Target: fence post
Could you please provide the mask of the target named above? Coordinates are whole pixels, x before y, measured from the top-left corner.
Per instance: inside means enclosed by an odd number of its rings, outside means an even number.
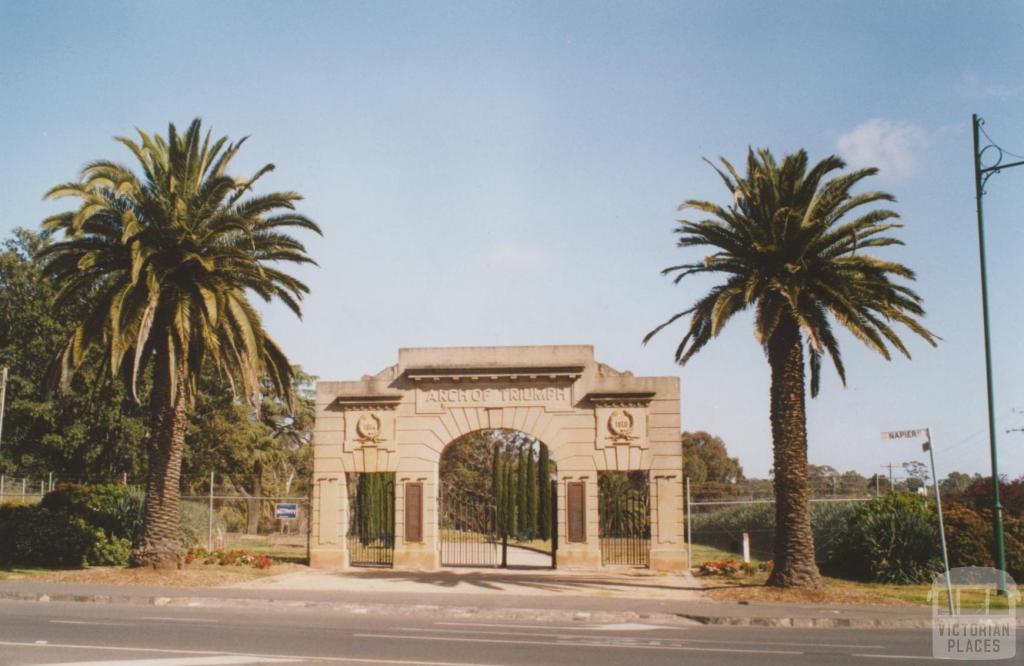
[[[122,485],[127,485],[127,472],[123,472],[122,477]]]
[[[27,480],[24,476],[22,479],[21,498],[21,499],[24,503],[26,495]]]
[[[689,477],[686,475],[685,480],[686,527],[686,535],[688,566],[691,570],[693,566],[692,557],[692,525],[691,506],[690,483]]]
[[[52,491],[53,489],[53,473],[51,472],[49,473],[48,486],[48,491]]]
[[[212,541],[213,521],[214,499],[214,493],[215,473],[211,472],[210,476],[209,493],[209,505],[208,528],[208,551],[213,551]]]
[[[42,499],[45,494],[46,482],[45,480],[41,480],[40,483],[40,500],[43,500]]]

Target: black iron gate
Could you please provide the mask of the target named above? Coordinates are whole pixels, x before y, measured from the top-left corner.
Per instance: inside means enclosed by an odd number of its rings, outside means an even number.
[[[442,566],[498,567],[503,565],[503,540],[498,527],[497,507],[492,498],[477,495],[451,488],[444,488],[441,493],[439,519]]]
[[[439,498],[440,553],[442,566],[469,567],[546,567],[555,568],[558,538],[557,531],[557,483],[551,481],[550,536],[544,540],[520,538],[521,534],[512,534],[515,520],[508,517],[507,510],[500,509],[492,497],[478,495],[454,488],[442,488]],[[522,563],[524,557],[530,559],[530,563]]]
[[[362,473],[348,475],[349,505],[349,528],[347,537],[350,562],[351,566],[388,567],[393,565],[395,534],[394,503],[395,473]]]
[[[599,540],[602,559],[602,564],[648,567],[650,546],[650,500],[649,485],[646,472],[599,472]]]

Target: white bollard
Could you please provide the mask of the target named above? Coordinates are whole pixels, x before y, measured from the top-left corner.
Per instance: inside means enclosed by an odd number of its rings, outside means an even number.
[[[749,533],[745,532],[742,535],[742,547],[743,563],[750,563],[750,546]]]

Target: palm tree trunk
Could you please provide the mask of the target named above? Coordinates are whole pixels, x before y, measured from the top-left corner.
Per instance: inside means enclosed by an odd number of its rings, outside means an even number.
[[[808,480],[804,369],[802,341],[798,326],[792,319],[784,318],[778,325],[769,342],[768,353],[771,370],[771,416],[774,462],[774,486],[776,502],[776,527],[773,570],[766,584],[781,587],[818,587],[821,581],[815,558],[809,501],[810,497]]]
[[[165,349],[159,349],[157,353],[154,369],[150,411],[150,433],[145,506],[142,533],[132,553],[132,563],[137,566],[146,566],[158,569],[180,568],[183,560],[179,529],[180,519],[180,476],[186,426],[186,393],[185,368],[178,368],[176,385],[172,390],[170,378],[170,363]]]
[[[252,492],[251,496],[247,498],[247,535],[258,535],[261,499],[254,499],[262,496],[262,483],[263,465],[259,462],[255,462],[253,467],[252,482]]]

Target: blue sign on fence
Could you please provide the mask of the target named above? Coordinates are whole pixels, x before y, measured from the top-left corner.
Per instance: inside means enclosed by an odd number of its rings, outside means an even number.
[[[298,512],[298,503],[275,503],[275,518],[280,519],[296,519]]]

